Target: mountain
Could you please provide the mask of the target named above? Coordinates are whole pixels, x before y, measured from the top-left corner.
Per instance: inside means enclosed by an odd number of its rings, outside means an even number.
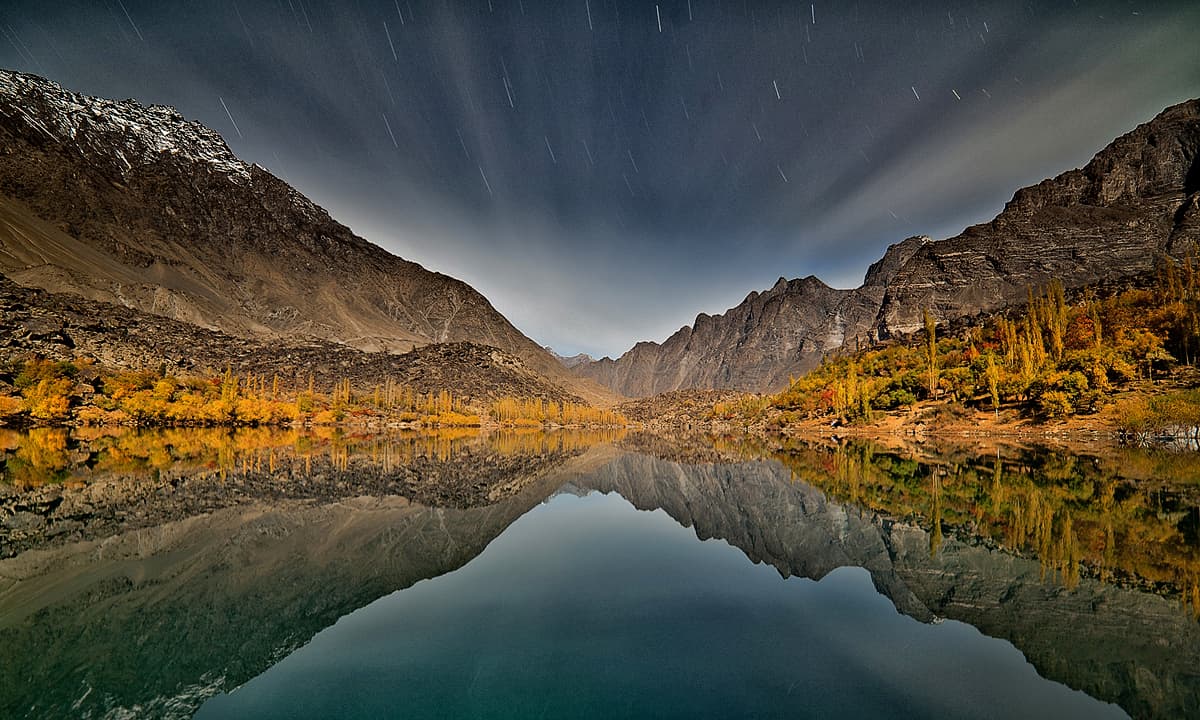
[[[594,362],[594,359],[589,355],[585,353],[580,353],[569,357],[560,355],[547,345],[544,349],[562,364],[566,369],[572,369],[586,363]]]
[[[216,375],[226,368],[238,375],[277,378],[283,388],[301,389],[312,379],[318,388],[331,388],[340,380],[350,380],[356,387],[369,390],[388,380],[411,387],[421,394],[449,389],[462,399],[477,406],[502,397],[541,398],[558,402],[580,402],[580,398],[532,371],[517,357],[497,348],[462,342],[424,345],[403,353],[366,352],[325,340],[294,341],[287,338],[266,341],[239,337],[125,307],[23,287],[0,275],[0,355],[7,357],[39,356],[55,360],[70,360],[78,356],[91,357],[104,366],[169,372],[181,375]]]
[[[0,70],[0,271],[20,284],[122,305],[237,336],[265,339],[318,338],[362,350],[402,352],[430,343],[469,342],[494,346],[521,358],[528,366],[593,400],[606,394],[566,372],[556,360],[518,330],[469,285],[393,255],[355,235],[307,198],[260,166],[238,160],[217,133],[167,107],[83,96],[34,75]]]
[[[889,281],[916,251],[930,241],[928,237],[913,237],[890,247],[882,259],[869,268],[862,286],[853,290],[833,289],[814,276],[789,281],[781,277],[769,291],[750,293],[742,303],[721,315],[700,314],[691,327],[685,326],[662,343],[640,342],[617,360],[607,358],[575,368],[575,372],[627,396],[642,397],[684,388],[728,389],[763,391],[783,389],[791,377],[813,369],[825,354],[845,346],[868,341]]]
[[[897,272],[886,293],[876,326],[882,336],[912,332],[922,326],[922,309],[928,307],[938,319],[948,319],[1024,301],[1028,287],[1038,287],[1056,278],[1069,288],[1139,276],[1153,270],[1155,262],[1164,254],[1184,256],[1200,237],[1200,98],[1167,108],[1151,121],[1116,139],[1084,166],[1018,191],[1000,214],[989,223],[972,226],[958,236],[923,247]]]
[[[692,326],[683,328],[662,343],[640,342],[616,361],[607,358],[576,368],[576,372],[623,394],[637,397],[683,388],[734,389],[763,392],[782,390],[790,377],[811,370],[825,353],[863,342],[919,331],[925,308],[941,321],[998,309],[1024,300],[1027,290],[1058,278],[1068,289],[1147,275],[1162,255],[1184,256],[1200,241],[1200,102],[1199,98],[1166,109],[1155,118],[1112,142],[1083,167],[1018,191],[997,218],[939,242],[917,236],[892,246],[868,271],[862,286],[853,290],[832,289],[814,277],[788,281],[782,278],[768,291],[750,294],[741,304],[718,316],[699,315]]]

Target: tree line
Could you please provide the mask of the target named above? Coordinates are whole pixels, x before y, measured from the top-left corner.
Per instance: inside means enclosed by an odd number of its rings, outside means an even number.
[[[627,421],[619,414],[581,404],[505,396],[486,405],[448,390],[420,392],[410,385],[389,379],[368,387],[355,387],[347,377],[336,381],[330,389],[318,390],[311,375],[307,387],[283,388],[278,376],[240,375],[227,368],[223,375],[179,375],[141,370],[111,370],[98,367],[89,360],[61,361],[36,358],[11,361],[0,369],[0,424],[53,426],[63,424],[157,426],[273,426],[328,425],[371,421],[416,424],[432,427],[478,427],[488,422],[504,425],[624,425]]]

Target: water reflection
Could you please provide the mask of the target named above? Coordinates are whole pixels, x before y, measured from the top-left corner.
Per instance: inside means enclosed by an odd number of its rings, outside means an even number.
[[[34,428],[23,431],[0,428],[0,484],[19,489],[30,489],[50,484],[78,485],[112,474],[151,476],[167,471],[181,473],[275,471],[280,463],[298,461],[310,472],[314,462],[346,470],[354,459],[372,463],[388,473],[421,457],[447,462],[463,452],[482,449],[504,455],[530,455],[580,451],[598,443],[615,442],[623,436],[624,429],[565,429],[547,432],[536,429],[505,429],[485,433],[474,427],[385,433],[345,431],[339,428],[318,426],[304,429],[258,428],[219,429],[215,428],[141,429],[125,428]]]
[[[429,433],[352,434],[329,428],[304,431],[255,428],[232,431],[218,429],[112,430],[88,429],[44,429],[0,434],[0,462],[0,558],[48,544],[93,539],[252,502],[309,501],[327,503],[359,496],[401,496],[429,506],[470,507],[491,504],[518,491],[528,478],[553,467],[593,445],[618,441],[623,431],[562,430],[551,432],[519,430],[485,433],[474,430],[452,430]]]
[[[1114,450],[1088,456],[1026,448],[991,448],[980,457],[966,448],[889,449],[862,443],[755,442],[747,438],[712,439],[702,448],[611,434],[457,433],[440,436],[195,432],[2,435],[7,485],[0,486],[0,528],[8,555],[0,561],[0,717],[119,716],[190,717],[207,697],[228,693],[305,645],[321,630],[392,592],[463,568],[532,509],[573,507],[559,535],[536,530],[498,565],[485,565],[486,583],[469,596],[495,598],[523,592],[535,610],[566,596],[547,577],[573,577],[577,590],[602,577],[601,589],[659,598],[636,605],[672,618],[675,637],[703,642],[709,654],[659,645],[654,667],[676,667],[689,678],[732,666],[751,668],[759,650],[739,643],[764,626],[780,646],[763,655],[782,665],[801,661],[786,654],[809,645],[793,616],[771,614],[755,604],[758,593],[793,602],[796,584],[777,577],[824,580],[841,567],[863,568],[874,590],[855,597],[873,607],[870,623],[959,620],[1012,643],[1042,676],[1122,707],[1137,717],[1178,717],[1200,712],[1200,630],[1191,610],[1195,606],[1196,528],[1188,519],[1196,506],[1189,458]],[[694,558],[697,582],[738,588],[749,565],[682,548],[696,539],[719,538],[751,561],[775,568],[717,611],[668,593],[668,572],[635,573],[676,550]],[[828,653],[852,653],[866,664],[823,687],[871,684],[870,671],[898,649],[862,637],[845,646],[855,624],[811,608],[813,627],[846,627],[846,638],[823,636]],[[578,504],[559,496],[601,493],[623,506],[656,512],[647,537],[641,531],[611,542],[582,528],[616,507],[594,497]],[[590,672],[582,660],[636,664],[634,645],[598,658],[561,649],[551,667],[572,672],[564,687]],[[929,653],[968,668],[980,658],[964,644],[939,645]],[[595,594],[596,603],[572,608],[568,620],[606,612],[618,600]],[[969,685],[944,679],[944,697],[963,697]],[[958,715],[928,696],[916,710]],[[529,632],[562,634],[563,623],[528,624]],[[696,691],[715,706],[743,701]],[[413,645],[404,650],[417,665],[430,657]],[[493,655],[492,671],[520,666]],[[761,705],[766,716],[792,705]],[[719,625],[733,634],[715,646]],[[455,617],[463,627],[486,621]]]
[[[930,627],[896,613],[862,570],[841,567],[817,581],[781,578],[767,566],[750,564],[739,550],[721,541],[701,542],[664,512],[638,512],[617,494],[560,497],[524,515],[466,568],[389,596],[342,619],[303,648],[235,692],[211,699],[197,718],[369,718],[399,715],[412,717],[699,718],[762,717],[1023,717],[1084,718],[1123,717],[1119,710],[1040,678],[1013,646],[987,639],[968,626],[951,622]]]
[[[930,551],[936,554],[945,532],[1039,559],[1044,578],[1072,589],[1082,576],[1177,596],[1195,616],[1200,614],[1200,471],[1200,454],[1123,447],[1097,448],[1085,454],[1038,447],[998,447],[981,454],[970,448],[929,445],[893,450],[868,441],[838,442],[789,439],[768,444],[743,438],[718,439],[718,446],[743,457],[771,457],[789,468],[795,476],[836,498],[891,518],[910,519],[930,530]]]

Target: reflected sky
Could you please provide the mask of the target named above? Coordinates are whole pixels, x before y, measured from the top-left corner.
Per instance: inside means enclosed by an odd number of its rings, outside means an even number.
[[[262,675],[232,693],[214,697],[202,707],[197,718],[385,717],[785,717],[1124,717],[1123,711],[1040,677],[1011,644],[983,636],[971,626],[951,621],[928,626],[903,615],[873,588],[866,570],[839,568],[819,581],[783,578],[770,566],[752,564],[740,551],[719,540],[700,541],[661,510],[640,513],[620,496],[595,494],[582,497],[562,493],[524,515],[464,568],[383,598],[347,616]]]

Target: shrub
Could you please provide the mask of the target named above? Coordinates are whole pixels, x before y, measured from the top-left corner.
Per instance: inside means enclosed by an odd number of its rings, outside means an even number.
[[[24,403],[21,398],[7,395],[0,395],[0,424],[23,413],[25,409]]]
[[[32,418],[39,421],[52,422],[64,420],[69,417],[70,409],[70,394],[74,386],[72,381],[63,377],[44,377],[35,384],[29,387],[24,391],[26,408]]]
[[[1042,393],[1037,399],[1037,407],[1040,412],[1050,418],[1060,418],[1071,414],[1074,409],[1074,403],[1066,392],[1059,390],[1051,390]]]
[[[893,410],[898,408],[912,406],[917,402],[916,395],[909,390],[902,388],[894,388],[879,395],[873,400],[873,405],[876,409],[885,410]]]

